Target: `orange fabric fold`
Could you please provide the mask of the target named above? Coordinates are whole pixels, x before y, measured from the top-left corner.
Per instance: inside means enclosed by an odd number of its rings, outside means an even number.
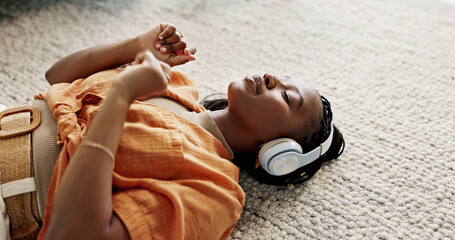
[[[231,161],[229,154],[220,141],[198,125],[183,118],[166,109],[136,100],[130,107],[124,126],[120,143],[116,156],[116,163],[113,175],[113,209],[126,226],[132,239],[227,239],[240,217],[244,202],[245,195],[238,183],[239,170]],[[58,132],[57,140],[63,147],[55,166],[46,204],[42,231],[38,237],[43,240],[51,217],[55,194],[59,183],[70,161],[96,114],[101,107],[115,76],[122,70],[114,69],[101,72],[84,79],[80,79],[70,84],[65,83],[53,85],[48,91],[34,97],[46,100],[57,122]],[[198,93],[192,81],[182,73],[174,71],[167,89],[144,97],[144,99],[154,95],[167,96],[178,101],[197,112],[206,111],[198,102]]]

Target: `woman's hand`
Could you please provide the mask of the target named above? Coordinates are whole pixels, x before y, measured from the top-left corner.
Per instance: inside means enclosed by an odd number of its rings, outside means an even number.
[[[133,101],[137,98],[161,90],[166,89],[169,81],[171,72],[169,64],[157,60],[150,50],[146,50],[138,54],[132,65],[127,66],[125,70],[115,77],[113,86],[116,90],[122,92],[129,102]]]
[[[183,39],[183,35],[178,31],[177,31],[175,26],[169,23],[161,23],[160,25],[149,31],[139,36],[139,40],[142,49],[146,49],[150,50],[157,59],[166,63],[172,66],[180,65],[186,63],[186,62],[195,60],[194,55],[197,49],[193,47],[187,47],[186,43]]]

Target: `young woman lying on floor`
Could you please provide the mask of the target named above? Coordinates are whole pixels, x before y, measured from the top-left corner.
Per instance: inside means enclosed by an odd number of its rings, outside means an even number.
[[[198,93],[192,81],[182,73],[174,71],[170,68],[194,60],[195,48],[187,47],[182,34],[171,24],[163,23],[140,36],[116,43],[91,48],[76,52],[58,61],[45,74],[52,87],[46,92],[38,95],[33,105],[39,106],[43,122],[32,134],[32,141],[48,141],[43,144],[55,146],[55,132],[46,129],[40,138],[52,140],[41,140],[34,136],[45,127],[57,129],[58,143],[62,147],[54,147],[54,155],[48,154],[42,160],[34,155],[34,164],[48,160],[47,169],[55,166],[50,182],[39,239],[227,239],[241,215],[245,195],[238,183],[239,169],[232,161],[245,169],[259,181],[271,184],[296,184],[308,179],[320,168],[322,162],[336,158],[342,153],[344,146],[342,134],[332,123],[332,114],[329,102],[306,83],[289,77],[270,74],[248,76],[229,85],[227,98],[204,102],[205,107],[198,103]],[[47,192],[38,187],[38,206]],[[37,169],[35,178],[38,183],[43,182],[47,191],[46,180],[39,180],[42,171]]]

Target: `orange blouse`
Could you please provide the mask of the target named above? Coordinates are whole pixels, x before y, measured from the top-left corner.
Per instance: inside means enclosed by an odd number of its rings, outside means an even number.
[[[113,209],[123,222],[132,239],[227,239],[241,215],[245,196],[238,182],[239,169],[232,163],[228,152],[219,140],[198,125],[166,109],[135,100],[129,110],[116,156],[115,168],[113,174]],[[58,131],[58,141],[63,147],[55,166],[46,203],[43,226],[38,239],[44,239],[50,218],[56,190],[68,164],[107,94],[113,79],[122,70],[114,69],[97,73],[85,79],[79,79],[71,84],[65,83],[53,85],[46,93],[39,94],[34,98],[42,98],[46,100],[57,121]],[[167,89],[145,97],[156,95],[171,97],[197,112],[206,111],[198,102],[198,93],[192,81],[180,72],[174,72]]]

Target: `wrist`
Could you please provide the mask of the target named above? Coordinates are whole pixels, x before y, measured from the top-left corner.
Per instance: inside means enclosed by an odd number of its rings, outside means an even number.
[[[138,37],[134,37],[127,40],[127,44],[129,45],[130,53],[131,53],[133,57],[131,61],[132,62],[136,58],[137,54],[138,54],[144,50],[144,45],[140,37],[141,36],[136,36]]]
[[[136,47],[135,51],[136,55],[140,53],[141,52],[146,49],[146,47],[142,37],[141,36],[142,35],[137,36],[129,40],[131,41],[132,45]]]
[[[119,103],[131,104],[135,99],[132,95],[128,85],[123,83],[125,82],[120,80],[121,76],[117,76],[114,81],[109,91],[108,96],[110,96],[115,99],[119,99]]]
[[[156,50],[155,47],[156,42],[159,40],[158,37],[158,36],[161,31],[160,25],[158,25],[150,30],[139,35],[135,38],[138,44],[136,45],[140,47],[139,52],[149,49],[151,51]]]

